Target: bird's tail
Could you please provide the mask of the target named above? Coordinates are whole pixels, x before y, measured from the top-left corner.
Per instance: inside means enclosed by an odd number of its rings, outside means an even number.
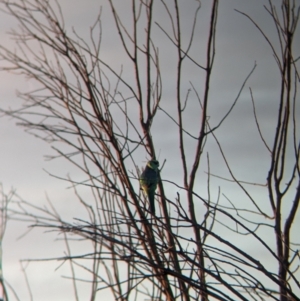
[[[153,215],[155,214],[155,193],[149,193],[148,196],[150,205],[150,209]]]

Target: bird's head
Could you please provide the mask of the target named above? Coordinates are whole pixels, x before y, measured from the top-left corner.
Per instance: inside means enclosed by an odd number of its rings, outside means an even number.
[[[152,169],[154,170],[158,170],[159,164],[160,163],[156,160],[152,159],[153,160],[148,161],[147,166]]]

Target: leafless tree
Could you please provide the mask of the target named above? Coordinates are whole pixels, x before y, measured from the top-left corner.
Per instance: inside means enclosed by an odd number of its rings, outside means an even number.
[[[6,286],[4,283],[4,278],[2,266],[2,243],[4,236],[7,224],[8,218],[7,214],[8,210],[7,211],[9,201],[10,201],[13,194],[12,193],[8,194],[8,195],[4,193],[2,185],[0,186],[1,200],[1,209],[0,214],[1,212],[0,227],[0,277],[0,281],[1,295],[3,295],[3,300],[8,300]]]
[[[52,144],[57,154],[78,167],[86,178],[80,182],[68,178],[79,201],[90,217],[87,221],[79,217],[71,223],[60,216],[54,207],[47,209],[37,207],[21,198],[11,202],[11,206],[5,208],[11,217],[28,221],[33,226],[56,230],[64,237],[68,256],[52,259],[70,262],[75,299],[79,301],[77,267],[89,272],[91,292],[90,300],[96,300],[103,290],[109,290],[115,300],[253,300],[300,300],[299,265],[299,240],[294,226],[300,199],[300,146],[297,115],[299,76],[297,69],[300,58],[294,55],[293,42],[298,23],[300,7],[295,0],[283,0],[275,5],[272,0],[265,7],[266,14],[274,24],[278,34],[279,48],[275,46],[257,22],[244,12],[239,12],[260,31],[277,63],[281,84],[276,126],[273,130],[273,144],[269,145],[264,136],[256,110],[255,93],[251,88],[249,95],[253,105],[253,118],[257,126],[257,133],[269,154],[269,168],[266,182],[259,186],[269,194],[269,204],[263,204],[254,196],[258,183],[245,183],[236,176],[217,133],[234,108],[247,81],[254,71],[255,65],[246,78],[231,106],[217,123],[211,122],[208,112],[212,71],[214,67],[218,10],[218,0],[210,1],[210,16],[207,20],[208,29],[205,46],[197,56],[191,50],[197,38],[197,22],[202,9],[200,1],[195,1],[195,12],[189,34],[184,31],[181,21],[180,1],[131,0],[131,10],[125,14],[113,0],[108,1],[123,50],[124,69],[108,62],[102,51],[101,38],[107,28],[101,22],[101,13],[91,29],[89,42],[75,32],[68,32],[59,4],[48,0],[0,0],[2,9],[17,20],[20,26],[10,33],[16,42],[14,51],[0,45],[1,69],[6,72],[14,72],[33,80],[37,88],[33,91],[18,94],[24,105],[17,109],[1,109],[2,115],[13,117],[32,134]],[[163,176],[165,161],[161,160],[161,178],[155,199],[160,208],[155,215],[151,214],[147,199],[140,190],[138,179],[143,165],[136,158],[158,158],[155,140],[162,133],[153,125],[160,118],[168,118],[174,125],[172,132],[163,135],[177,136],[177,146],[180,151],[180,180],[176,183]],[[170,43],[177,54],[172,66],[177,71],[173,79],[176,93],[171,104],[166,105],[163,98],[164,72],[160,58],[164,50],[157,38],[157,31],[165,43]],[[236,185],[246,196],[245,208],[236,200],[219,192],[216,198],[212,196],[211,180],[219,180],[217,187],[228,181]],[[216,144],[228,170],[229,178],[211,173],[211,157],[206,146],[211,140]],[[72,256],[71,239],[85,240],[92,245],[91,251],[79,256]],[[188,122],[187,107],[191,101],[198,102],[199,118],[191,128]],[[183,75],[187,64],[192,65],[201,75],[194,86],[193,79],[184,80]],[[204,174],[199,174],[200,163],[206,165],[207,191],[201,195],[197,187]],[[264,263],[260,254],[251,251],[243,242],[247,238],[269,258],[272,267]],[[89,187],[93,195],[93,203],[83,198],[79,191],[82,186]],[[161,21],[156,15],[157,10],[163,8],[170,19]],[[276,249],[265,240],[265,235],[275,237]],[[191,89],[184,97],[182,89],[189,80]],[[228,206],[221,204],[220,198],[227,198]],[[199,204],[203,205],[205,212],[198,213]],[[178,191],[174,199],[170,191]]]

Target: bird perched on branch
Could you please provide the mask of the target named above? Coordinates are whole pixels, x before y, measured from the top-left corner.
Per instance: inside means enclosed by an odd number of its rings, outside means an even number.
[[[155,192],[159,179],[159,172],[158,168],[160,163],[156,160],[152,159],[152,160],[148,161],[146,166],[143,172],[140,177],[140,183],[141,187],[148,197],[152,214],[155,214],[155,202],[154,204]]]

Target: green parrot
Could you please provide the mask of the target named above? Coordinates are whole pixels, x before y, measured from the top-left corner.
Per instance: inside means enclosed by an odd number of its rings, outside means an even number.
[[[155,190],[156,190],[159,179],[159,169],[158,171],[159,162],[153,159],[149,161],[148,162],[143,172],[140,177],[140,183],[141,187],[147,195],[148,197],[152,214],[155,214],[155,200],[154,202],[155,194]]]

